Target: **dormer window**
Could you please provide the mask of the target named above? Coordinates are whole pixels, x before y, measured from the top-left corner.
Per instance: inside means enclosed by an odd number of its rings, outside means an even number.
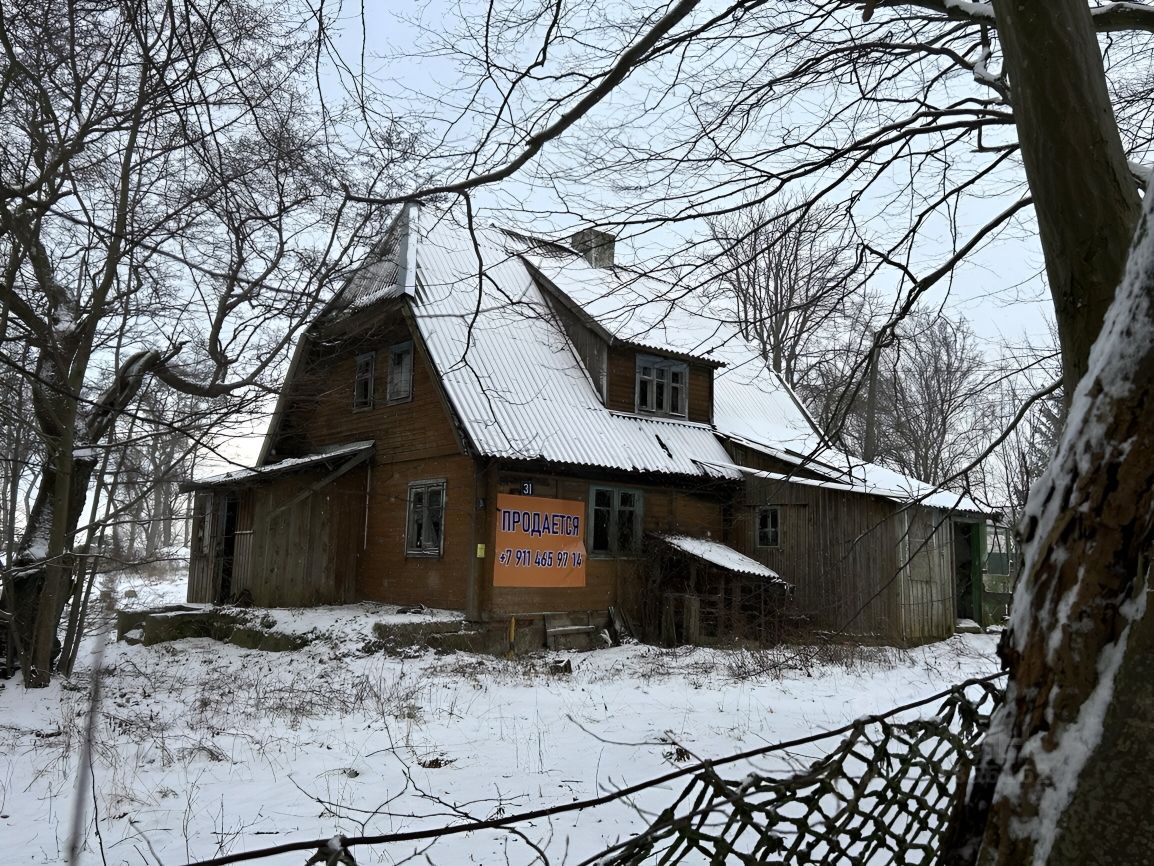
[[[685,417],[687,409],[687,390],[688,368],[686,363],[648,355],[638,355],[636,362],[636,408],[638,412]]]

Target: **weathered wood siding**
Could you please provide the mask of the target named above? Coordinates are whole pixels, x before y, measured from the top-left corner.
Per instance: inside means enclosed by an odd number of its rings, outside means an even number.
[[[211,515],[212,511],[213,493],[206,491],[200,491],[194,494],[194,502],[190,541],[189,579],[186,598],[189,603],[211,603],[214,599],[210,578],[213,544]]]
[[[248,585],[255,566],[253,545],[255,533],[255,505],[256,495],[254,489],[247,488],[237,491],[237,513],[233,549],[231,588],[234,595],[237,591],[239,586]]]
[[[610,347],[608,357],[608,386],[606,406],[616,411],[636,412],[636,358],[639,352],[632,347],[618,344]],[[709,424],[712,420],[713,392],[713,370],[708,364],[688,362],[688,420]]]
[[[897,552],[896,505],[874,497],[800,484],[750,477],[734,512],[732,538],[734,547],[774,569],[785,580],[794,585],[797,610],[816,628],[893,640],[902,640]],[[780,508],[780,547],[757,547],[756,507],[769,504]]]
[[[914,643],[948,637],[954,633],[956,600],[952,561],[952,524],[947,511],[915,505],[900,512],[897,540],[900,560],[900,604],[903,641]]]
[[[252,488],[253,509],[252,566],[234,572],[233,586],[236,593],[247,588],[258,605],[297,606],[344,603],[354,600],[353,583],[363,532],[365,470],[359,467],[301,499],[301,495],[323,479],[328,470],[301,472]]]
[[[473,554],[472,523],[476,510],[476,474],[473,460],[462,454],[393,463],[378,462],[373,466],[367,518],[368,544],[357,572],[357,593],[361,598],[392,603],[422,603],[431,607],[462,609],[466,606],[470,559]],[[443,546],[441,556],[406,555],[407,505],[409,484],[416,481],[445,481],[445,493]]]
[[[399,312],[359,336],[342,340],[339,352],[316,350],[294,385],[295,401],[285,421],[285,451],[313,452],[325,446],[372,439],[377,445],[369,471],[369,486],[357,550],[361,550],[355,574],[355,594],[358,598],[395,603],[423,603],[429,606],[456,609],[465,607],[470,557],[473,551],[472,526],[477,494],[475,462],[467,455],[426,355]],[[410,556],[406,554],[408,484],[420,481],[445,481],[444,545],[440,556]],[[412,340],[414,348],[411,400],[392,404],[387,403],[388,348]],[[357,355],[376,351],[374,407],[353,410],[353,386]]]
[[[317,349],[294,385],[295,399],[281,427],[292,433],[280,456],[314,452],[325,446],[372,439],[376,442],[376,464],[461,454],[459,439],[426,355],[402,319],[396,317],[390,323],[342,344],[340,351]],[[387,404],[388,351],[391,346],[411,340],[415,343],[411,400]],[[353,390],[357,356],[375,351],[375,405],[371,408],[353,410]]]
[[[482,574],[483,604],[489,616],[518,613],[582,610],[604,610],[611,606],[621,607],[633,618],[639,613],[646,554],[631,556],[590,555],[587,560],[586,586],[578,588],[521,588],[493,586],[493,551],[495,547],[495,505],[497,493],[519,493],[523,482],[532,481],[534,496],[579,501],[585,504],[587,514],[591,486],[628,487],[642,493],[642,532],[677,532],[720,539],[723,531],[723,499],[720,492],[705,490],[694,492],[672,486],[528,472],[520,473],[507,469],[488,473],[489,487],[485,537],[488,551]],[[591,544],[587,519],[585,543],[587,550]]]
[[[213,603],[248,592],[255,603],[268,606],[302,606],[353,601],[353,580],[363,537],[365,490],[365,469],[352,471],[331,484],[316,488],[329,469],[319,468],[271,479],[254,486],[215,489],[197,493],[194,522],[194,537],[188,596],[188,601]],[[230,500],[236,500],[236,529],[231,538],[223,534],[225,504]],[[230,569],[227,591],[221,588],[226,571]]]

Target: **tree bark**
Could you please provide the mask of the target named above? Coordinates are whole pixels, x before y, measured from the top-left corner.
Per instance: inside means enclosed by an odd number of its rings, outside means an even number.
[[[1102,58],[1086,0],[1000,0],[993,4],[1008,77],[1021,154],[1035,209],[1060,339],[1067,401],[1086,371],[1088,357],[1122,275],[1127,251],[1142,206],[1124,151],[1109,98]]]
[[[1154,245],[1150,222],[1154,196],[1148,195],[1143,215],[1108,98],[1101,56],[1085,0],[999,0],[994,6],[1009,79],[1022,156],[1034,201],[1059,330],[1069,413],[1066,430],[1045,477],[1033,488],[1023,529],[1025,564],[999,654],[1010,673],[1005,703],[994,718],[968,798],[962,833],[950,842],[941,862],[989,866],[1147,862],[1151,848],[1148,818],[1153,772],[1149,742],[1154,704],[1150,667],[1151,617],[1145,610],[1154,506],[1154,427],[1147,412],[1154,401]],[[1103,837],[1111,825],[1121,832]]]
[[[1150,849],[1148,821],[1137,821],[1129,832],[1103,839],[1103,828],[1131,816],[1148,816],[1154,766],[1148,735],[1154,727],[1154,678],[1150,678],[1151,612],[1146,611],[1151,543],[1154,539],[1154,426],[1147,412],[1154,399],[1154,196],[1149,196],[1125,280],[1090,359],[1088,373],[1074,396],[1067,431],[1046,477],[1034,488],[1025,525],[1027,571],[1015,594],[1011,625],[1000,651],[1011,674],[1005,704],[997,714],[983,749],[983,764],[970,801],[989,798],[989,817],[978,862],[985,864],[1145,863]]]
[[[73,541],[97,462],[91,455],[89,447],[101,441],[112,428],[112,423],[137,396],[145,376],[156,371],[165,359],[158,351],[143,351],[124,361],[105,391],[94,402],[82,425],[78,416],[78,398],[67,389],[54,384],[65,380],[58,365],[43,355],[38,366],[38,383],[33,390],[38,422],[46,443],[47,458],[18,552],[10,585],[13,596],[13,626],[26,688],[48,686],[61,616],[72,592],[74,575]],[[77,427],[81,427],[83,441],[77,443]],[[87,447],[79,457],[77,445]]]

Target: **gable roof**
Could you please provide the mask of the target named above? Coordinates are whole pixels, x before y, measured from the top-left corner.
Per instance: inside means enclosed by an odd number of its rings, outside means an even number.
[[[568,246],[482,225],[471,230],[455,221],[453,212],[435,212],[411,204],[373,255],[322,314],[320,322],[354,316],[385,300],[404,297],[451,407],[472,446],[479,455],[645,473],[739,479],[749,471],[733,464],[721,441],[726,438],[765,451],[860,492],[956,510],[981,512],[976,503],[883,468],[860,462],[830,448],[794,394],[715,304],[679,287],[626,268],[594,268]],[[558,292],[603,338],[706,362],[714,367],[714,425],[621,413],[607,408],[544,294]]]

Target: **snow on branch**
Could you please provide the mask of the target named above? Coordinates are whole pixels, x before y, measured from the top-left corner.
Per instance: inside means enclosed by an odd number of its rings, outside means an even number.
[[[1096,32],[1101,33],[1124,31],[1141,31],[1154,33],[1154,6],[1135,2],[1113,2],[1091,7],[1090,12]],[[880,3],[866,2],[867,14],[874,6],[897,7],[915,7],[940,13],[952,20],[991,26],[996,24],[993,3],[973,2],[969,0],[884,0]]]

